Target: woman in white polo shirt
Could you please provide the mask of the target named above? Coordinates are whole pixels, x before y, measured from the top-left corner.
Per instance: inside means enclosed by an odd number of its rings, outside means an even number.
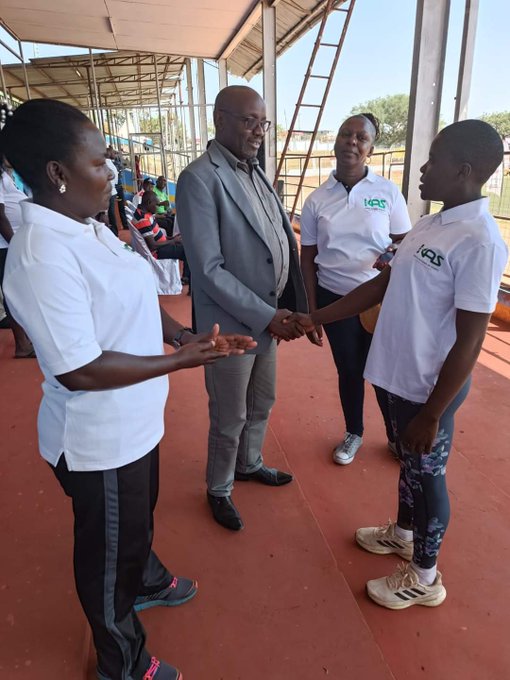
[[[398,520],[382,526],[357,529],[356,540],[363,549],[376,554],[396,554],[411,562],[400,565],[395,574],[367,582],[367,593],[376,603],[391,609],[402,609],[416,604],[431,607],[440,605],[447,595],[436,563],[449,521],[450,510],[446,480],[446,467],[452,444],[455,413],[468,394],[471,373],[480,351],[491,314],[494,309],[508,253],[497,224],[488,211],[488,199],[482,196],[482,187],[503,160],[503,143],[495,129],[480,120],[464,120],[444,128],[433,141],[428,160],[421,169],[421,198],[444,203],[441,212],[421,218],[400,246],[391,266],[338,301],[309,315],[295,314],[287,321],[298,320],[306,331],[311,332],[314,326],[353,316],[382,301],[381,311],[366,365],[365,378],[377,386],[387,398],[401,466],[398,493]]]
[[[336,168],[325,182],[305,200],[301,217],[301,266],[311,311],[321,308],[334,302],[361,284],[378,275],[373,263],[391,244],[399,242],[410,229],[411,225],[403,196],[394,183],[370,171],[366,164],[374,149],[374,144],[379,134],[379,123],[371,113],[350,116],[340,127],[335,144]],[[340,465],[350,464],[362,443],[363,427],[364,381],[363,374],[372,336],[362,325],[359,315],[351,318],[327,324],[325,328],[339,376],[339,391],[346,429],[344,438],[334,449],[333,460]],[[385,424],[389,447],[396,454],[386,403],[376,391]],[[307,336],[313,344],[322,345],[322,327]]]
[[[253,346],[251,339],[239,336],[218,336],[217,325],[211,334],[197,337],[160,309],[150,266],[103,224],[88,218],[108,208],[112,175],[107,166],[105,141],[90,120],[75,108],[53,100],[33,100],[19,106],[0,134],[0,149],[33,192],[33,200],[22,203],[23,223],[10,242],[5,275],[5,291],[13,316],[26,327],[31,336],[44,377],[43,396],[38,419],[40,449],[68,496],[72,497],[75,520],[74,568],[78,595],[92,629],[98,660],[98,679],[173,680],[182,677],[177,669],[151,656],[146,650],[144,630],[134,611],[157,605],[170,606],[185,602],[196,593],[196,582],[171,576],[152,550],[153,514],[158,492],[158,444],[164,431],[164,410],[168,389],[167,373],[206,363]],[[175,354],[165,355],[163,341],[181,347]],[[79,676],[79,668],[69,675]]]

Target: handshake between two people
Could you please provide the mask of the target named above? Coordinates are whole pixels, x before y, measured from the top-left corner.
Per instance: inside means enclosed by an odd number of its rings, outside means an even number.
[[[181,346],[174,354],[177,365],[176,370],[183,368],[190,368],[213,363],[222,358],[234,355],[241,355],[257,346],[257,342],[251,337],[238,334],[221,334],[219,325],[215,323],[210,332],[195,334],[190,332],[182,335]],[[267,328],[274,339],[288,341],[302,337],[306,334],[312,343],[322,346],[322,327],[314,324],[309,314],[293,312],[287,309],[276,310],[275,315]]]
[[[322,326],[316,326],[313,321],[310,314],[296,312],[292,312],[287,309],[278,309],[268,327],[271,336],[279,342],[283,340],[287,342],[302,337],[306,334],[311,343],[322,346]]]

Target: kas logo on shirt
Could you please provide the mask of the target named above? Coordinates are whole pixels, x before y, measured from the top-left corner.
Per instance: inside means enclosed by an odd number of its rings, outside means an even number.
[[[424,244],[421,244],[414,254],[414,256],[417,260],[421,262],[431,269],[440,269],[445,259],[444,255],[441,251],[429,247]]]
[[[371,199],[364,198],[364,206],[366,209],[377,210],[387,210],[387,200],[380,198],[369,198]]]

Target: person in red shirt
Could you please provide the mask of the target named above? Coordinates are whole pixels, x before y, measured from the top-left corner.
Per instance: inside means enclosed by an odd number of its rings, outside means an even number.
[[[190,280],[190,273],[183,246],[181,236],[177,235],[172,238],[168,238],[164,229],[157,223],[155,215],[159,200],[155,193],[150,190],[146,190],[142,196],[140,205],[135,211],[132,220],[132,224],[138,229],[145,239],[146,243],[152,254],[157,259],[180,259],[183,263],[183,280]]]
[[[142,183],[142,179],[140,163],[140,159],[139,155],[135,155],[134,159],[135,167],[135,177],[136,181],[137,189],[140,190]]]

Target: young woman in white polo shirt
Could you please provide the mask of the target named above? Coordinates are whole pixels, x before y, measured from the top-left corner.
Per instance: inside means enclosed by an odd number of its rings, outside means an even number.
[[[395,610],[417,604],[436,607],[445,600],[446,594],[436,560],[449,520],[449,503],[445,477],[446,465],[451,448],[455,412],[468,394],[471,373],[481,348],[508,256],[508,250],[488,209],[488,199],[482,197],[481,188],[503,160],[503,145],[498,134],[490,125],[478,120],[465,120],[444,128],[433,141],[428,160],[422,168],[421,198],[443,202],[442,212],[422,218],[405,238],[391,263],[381,274],[334,304],[306,315],[295,314],[289,320],[297,319],[309,333],[316,324],[324,324],[354,315],[383,301],[365,371],[365,378],[374,384],[387,399],[401,465],[397,523],[360,529],[355,534],[360,547],[377,554],[395,553],[411,563],[401,565],[393,575],[367,582],[368,595],[378,604]]]
[[[152,551],[153,513],[158,493],[158,444],[164,432],[163,416],[168,389],[167,373],[210,362],[254,346],[250,338],[239,336],[219,336],[217,325],[209,335],[195,336],[160,309],[150,266],[103,224],[88,218],[108,208],[112,175],[107,166],[104,139],[86,116],[73,107],[51,100],[33,100],[19,106],[0,134],[0,149],[33,192],[33,201],[22,203],[23,224],[11,240],[6,264],[5,291],[13,316],[26,327],[31,336],[44,377],[42,401],[38,421],[40,449],[68,496],[72,497],[75,520],[74,568],[78,595],[92,629],[98,660],[99,680],[176,680],[182,676],[176,668],[151,656],[145,648],[145,633],[135,611],[158,605],[169,606],[184,603],[196,593],[196,582],[172,576]],[[181,347],[175,354],[164,355],[163,341]]]
[[[301,266],[311,311],[321,308],[334,302],[377,274],[374,264],[379,255],[393,243],[399,242],[410,229],[411,225],[403,196],[394,183],[370,171],[366,164],[374,149],[374,144],[379,135],[379,123],[371,113],[350,116],[340,127],[335,144],[336,168],[325,182],[305,200],[301,217]],[[350,464],[363,441],[364,370],[372,336],[362,325],[359,316],[327,324],[324,328],[329,341],[339,377],[339,391],[346,429],[344,439],[334,449],[333,460],[340,465]],[[389,447],[396,454],[386,402],[377,397],[385,423]],[[322,346],[322,328],[308,335],[312,343]]]

